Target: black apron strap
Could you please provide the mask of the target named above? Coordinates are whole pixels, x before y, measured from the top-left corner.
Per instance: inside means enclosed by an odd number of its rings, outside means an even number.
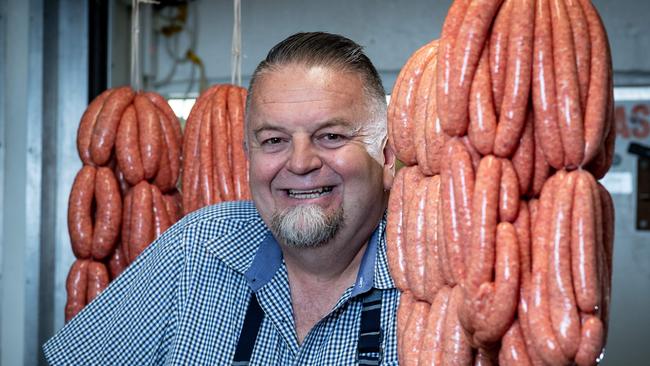
[[[368,295],[364,296],[363,301],[361,317],[361,322],[358,343],[358,357],[359,365],[379,365],[381,360],[382,353],[381,346],[382,339],[381,324],[381,315],[382,295],[381,290],[374,288]]]
[[[235,353],[232,366],[248,366],[250,361],[257,337],[264,315],[263,311],[258,302],[255,293],[253,292],[249,302],[244,322]]]
[[[373,289],[370,293],[364,296],[362,305],[361,320],[358,343],[358,357],[359,365],[379,365],[382,356],[381,343],[382,339],[381,326],[381,290]],[[257,300],[255,293],[253,293],[250,299],[243,325],[235,352],[232,366],[248,366],[251,358],[264,314]]]

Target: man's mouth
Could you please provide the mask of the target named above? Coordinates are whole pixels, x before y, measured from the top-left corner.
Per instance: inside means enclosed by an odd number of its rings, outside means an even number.
[[[287,193],[290,198],[297,199],[312,199],[320,197],[329,194],[332,190],[334,186],[325,186],[323,187],[305,190],[291,189],[287,189]]]

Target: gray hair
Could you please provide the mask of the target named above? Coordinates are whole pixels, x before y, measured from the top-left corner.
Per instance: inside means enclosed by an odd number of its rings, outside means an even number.
[[[307,33],[297,33],[280,42],[270,50],[267,56],[256,68],[250,80],[245,116],[247,116],[257,80],[264,73],[289,64],[301,64],[308,67],[319,66],[334,68],[355,73],[361,77],[371,119],[361,129],[365,144],[369,154],[378,161],[383,161],[382,151],[387,139],[387,109],[385,92],[379,74],[370,60],[363,52],[363,47],[348,38],[339,35],[322,32],[309,32]],[[248,117],[246,117],[246,125],[248,125]]]

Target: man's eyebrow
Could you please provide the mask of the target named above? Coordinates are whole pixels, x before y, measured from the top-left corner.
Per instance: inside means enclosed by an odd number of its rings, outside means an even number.
[[[332,127],[336,127],[340,126],[348,128],[354,129],[355,131],[361,129],[351,121],[341,118],[335,118],[316,125],[316,130],[319,130]],[[260,126],[253,130],[253,134],[256,136],[263,132],[268,131],[276,131],[288,134],[290,132],[279,123],[262,122]]]

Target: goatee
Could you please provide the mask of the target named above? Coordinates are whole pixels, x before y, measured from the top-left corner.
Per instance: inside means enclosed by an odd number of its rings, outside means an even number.
[[[271,220],[271,229],[277,239],[286,245],[297,248],[316,248],[321,246],[330,241],[343,226],[344,222],[344,215],[342,207],[329,215],[322,207],[315,204],[309,204],[305,205],[300,205],[275,212]]]

